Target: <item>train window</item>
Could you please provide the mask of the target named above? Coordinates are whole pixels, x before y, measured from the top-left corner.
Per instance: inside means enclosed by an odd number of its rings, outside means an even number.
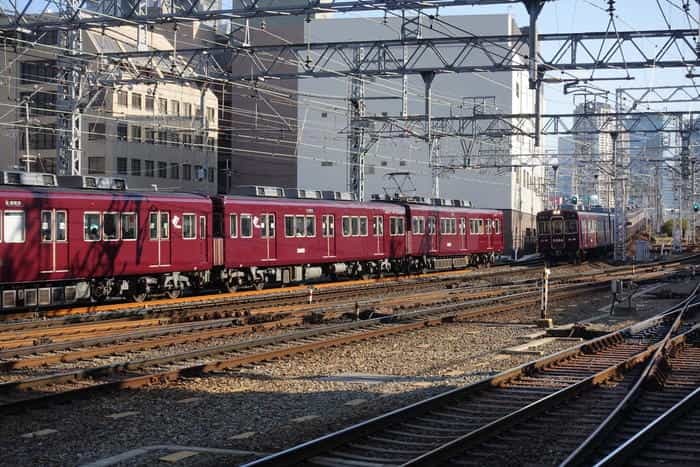
[[[158,213],[154,212],[152,212],[149,216],[149,236],[151,240],[157,240],[158,238]]]
[[[543,220],[538,222],[538,228],[540,232],[540,234],[544,235],[548,235],[550,232],[550,224],[547,220]]]
[[[414,235],[418,235],[426,233],[425,232],[425,218],[423,217],[413,217],[412,220],[412,230]]]
[[[205,239],[206,237],[207,232],[206,225],[206,217],[204,216],[200,216],[199,221],[199,235],[200,239]],[[273,219],[272,228],[273,230],[274,228],[274,221]]]
[[[577,224],[576,220],[567,220],[566,223],[566,232],[569,234],[573,234],[577,233]]]
[[[53,213],[50,211],[41,211],[41,226],[40,230],[41,234],[41,241],[48,242],[52,241],[52,235]]]
[[[359,217],[355,216],[351,216],[351,231],[353,236],[358,236],[360,231],[359,226]]]
[[[137,215],[134,213],[123,213],[121,216],[122,240],[136,240],[137,236]]]
[[[230,236],[232,238],[237,238],[238,236],[238,216],[235,214],[230,214],[229,218]]]
[[[295,216],[295,236],[298,237],[304,237],[305,235],[305,217],[302,215],[298,216]]]
[[[294,229],[295,223],[294,216],[290,215],[286,215],[284,216],[285,222],[285,236],[288,237],[294,237],[295,227]]]
[[[556,235],[559,235],[563,233],[563,220],[559,219],[556,219],[552,220],[552,233]]]
[[[390,234],[393,236],[403,235],[405,231],[404,218],[400,217],[390,217]]]
[[[464,218],[460,218],[460,227],[459,231],[460,235],[464,235],[466,232],[466,222]]]
[[[323,226],[322,224],[323,232],[323,236],[326,237],[333,237],[334,235],[334,216],[332,215],[324,215],[323,218]]]
[[[120,214],[114,213],[103,213],[103,240],[119,240],[119,223],[118,219]]]
[[[494,231],[496,234],[500,234],[501,233],[500,224],[500,220],[496,219],[493,221],[494,225]]]
[[[376,216],[374,217],[373,226],[373,235],[376,236],[383,236],[383,217],[381,216]]]
[[[470,219],[470,234],[476,235],[477,233],[478,235],[478,224],[476,219]]]
[[[183,239],[196,239],[196,225],[195,227],[196,220],[196,216],[193,214],[183,214],[183,218],[182,231]]]
[[[351,235],[351,224],[350,217],[344,216],[342,218],[342,232],[343,236],[347,236],[346,237]]]
[[[84,213],[84,237],[85,241],[99,241],[101,237],[100,236],[101,227],[100,222],[100,213]]]
[[[360,236],[367,236],[368,234],[368,221],[367,217],[363,216],[359,218],[359,232]]]
[[[23,243],[25,240],[25,213],[22,211],[4,211],[4,220],[3,224],[4,230],[4,238],[7,243]]]
[[[316,229],[315,227],[316,221],[315,216],[311,215],[307,215],[306,218],[306,236],[309,237],[315,237],[316,233],[315,234]]]
[[[261,219],[261,238],[275,238],[275,218],[274,214],[262,214]]]
[[[252,219],[251,215],[245,214],[240,215],[240,232],[241,238],[252,238]]]
[[[170,226],[169,217],[169,213],[165,212],[160,212],[160,238],[165,240],[169,239],[169,224]]]
[[[481,219],[477,219],[478,231],[479,234],[484,234],[484,221]]]
[[[492,222],[490,219],[486,219],[485,222],[485,230],[486,234],[490,235],[492,232]]]
[[[67,215],[66,211],[55,211],[55,225],[56,241],[67,241]]]

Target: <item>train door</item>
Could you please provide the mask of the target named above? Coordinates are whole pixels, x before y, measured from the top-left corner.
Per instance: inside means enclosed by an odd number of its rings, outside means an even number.
[[[428,216],[428,224],[427,228],[430,241],[430,252],[438,251],[438,243],[437,220],[437,216]]]
[[[467,238],[466,219],[464,218],[460,218],[459,221],[459,246],[460,250],[466,250],[467,248]]]
[[[485,222],[486,240],[486,247],[487,251],[489,251],[493,250],[493,230],[494,232],[493,224],[493,220],[491,219],[485,219],[484,222]]]
[[[200,259],[204,262],[209,256],[209,241],[208,241],[206,216],[199,216],[199,233],[201,253]],[[214,220],[216,227],[216,223],[220,223],[219,219],[215,217]]]
[[[157,251],[156,262],[150,266],[154,267],[161,267],[171,265],[171,250],[170,227],[170,213],[167,211],[158,211],[149,213],[149,239],[157,243]]]
[[[277,256],[275,215],[270,213],[265,213],[261,215],[261,237],[265,240],[266,248],[266,260],[271,261],[276,260]]]
[[[335,223],[334,219],[334,215],[322,215],[322,235],[325,243],[326,249],[326,257],[335,257],[336,255]]]
[[[67,240],[67,212],[63,210],[55,210],[41,210],[41,224],[40,233],[41,237],[40,248],[40,265],[42,273],[68,272],[69,268],[69,244]]]
[[[383,216],[374,216],[373,220],[372,229],[372,233],[375,239],[376,249],[374,254],[378,256],[383,255],[384,249],[383,220]]]

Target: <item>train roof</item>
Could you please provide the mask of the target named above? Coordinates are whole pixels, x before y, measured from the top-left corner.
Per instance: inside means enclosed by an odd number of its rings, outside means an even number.
[[[225,194],[216,196],[224,201],[239,202],[247,204],[285,205],[313,206],[335,208],[366,209],[374,207],[396,212],[404,212],[404,207],[394,203],[374,202],[370,203],[364,202],[340,200],[291,198],[283,197],[268,197],[246,196]]]
[[[64,198],[77,199],[85,197],[110,200],[119,199],[131,200],[170,201],[176,200],[181,202],[185,200],[200,201],[210,201],[209,195],[201,193],[167,192],[159,191],[128,191],[55,187],[23,186],[0,185],[0,195],[13,196],[21,195],[33,197],[48,198],[55,198],[60,197]]]
[[[578,216],[591,217],[607,217],[611,215],[611,212],[603,211],[591,211],[571,209],[565,209],[549,210],[540,211],[537,216],[545,215],[549,216],[561,214],[574,214]]]

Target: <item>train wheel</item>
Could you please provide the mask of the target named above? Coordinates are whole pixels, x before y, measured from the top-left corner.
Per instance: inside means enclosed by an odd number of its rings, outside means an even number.
[[[168,297],[168,298],[173,299],[179,298],[182,294],[182,289],[178,288],[174,289],[170,289],[165,292]]]
[[[263,290],[265,286],[265,282],[261,280],[259,281],[255,281],[253,284],[254,289],[258,291],[259,291]]]
[[[129,299],[133,301],[139,303],[146,301],[148,297],[148,292],[146,291],[135,291],[129,293]]]
[[[233,293],[237,292],[239,288],[239,284],[236,282],[232,281],[228,281],[224,283],[224,287],[225,291],[229,293]]]

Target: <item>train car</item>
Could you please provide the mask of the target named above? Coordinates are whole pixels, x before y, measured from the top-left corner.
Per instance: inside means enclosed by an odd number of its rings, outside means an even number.
[[[469,208],[468,203],[457,200],[425,200],[421,198],[414,198],[406,204],[409,231],[407,239],[408,245],[407,252],[414,270],[463,268],[472,265],[488,264],[493,262],[496,254],[502,252],[504,247],[502,230],[503,216],[502,211]]]
[[[589,256],[605,254],[613,247],[611,213],[602,210],[590,211],[583,211],[570,208],[539,212],[537,216],[538,234],[538,247],[541,254],[550,261],[561,260],[580,261]]]
[[[324,199],[324,192],[296,190],[296,198],[286,197],[284,190],[271,187],[242,187],[239,196],[219,196],[214,202],[222,220],[223,256],[222,266],[214,273],[231,292],[241,286],[254,286],[261,289],[266,283],[285,283],[341,273],[356,277],[366,277],[395,269],[395,259],[405,256],[405,207],[389,203],[363,203],[341,199],[333,193]]]
[[[209,280],[211,239],[209,220],[212,214],[212,201],[203,195],[126,192],[123,180],[109,180],[92,177],[75,177],[67,181],[79,188],[57,188],[56,176],[40,174],[2,173],[2,178],[12,176],[9,184],[0,185],[0,282],[3,309],[73,303],[82,299],[102,300],[110,296],[128,296],[136,300],[143,300],[152,292],[162,292],[176,298],[187,287],[195,287]]]

